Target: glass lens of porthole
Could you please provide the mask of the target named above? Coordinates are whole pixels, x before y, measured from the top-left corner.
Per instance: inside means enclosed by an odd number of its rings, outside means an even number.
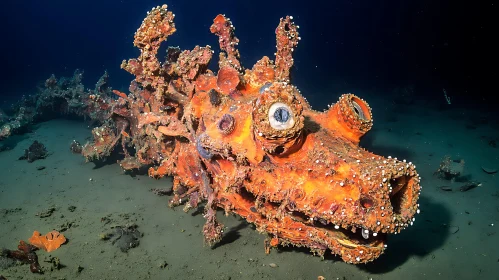
[[[268,118],[271,127],[277,130],[284,130],[292,128],[295,122],[291,108],[284,103],[278,102],[271,105],[269,109]]]

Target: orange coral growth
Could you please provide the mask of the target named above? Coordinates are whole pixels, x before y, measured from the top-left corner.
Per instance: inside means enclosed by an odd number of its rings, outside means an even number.
[[[62,234],[57,231],[52,231],[43,236],[37,231],[34,231],[32,237],[28,239],[30,243],[38,248],[43,249],[48,252],[49,252],[53,251],[57,249],[63,244],[66,242],[66,239],[63,234]]]
[[[141,115],[139,119],[138,126],[140,128],[147,124],[149,124],[159,122],[162,118],[163,117],[152,113],[145,112],[145,113]]]
[[[206,74],[201,76],[197,79],[196,78],[195,86],[196,84],[196,89],[202,91],[207,91],[216,87],[217,81],[217,79],[211,72],[210,75]]]
[[[245,88],[246,91],[254,91],[259,89],[267,83],[270,83],[275,80],[275,73],[274,66],[268,57],[265,56],[256,63],[251,70],[247,69],[245,74],[244,79],[246,83]]]
[[[119,96],[120,97],[124,98],[124,99],[128,100],[128,96],[124,93],[117,90],[113,90],[113,93]]]
[[[221,92],[228,95],[229,94],[236,89],[240,81],[238,71],[231,67],[228,66],[221,68],[217,76],[217,85]]]

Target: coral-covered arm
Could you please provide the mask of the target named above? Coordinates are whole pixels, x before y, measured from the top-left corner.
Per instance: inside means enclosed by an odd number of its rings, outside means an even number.
[[[275,62],[276,68],[276,80],[289,83],[290,77],[290,69],[294,63],[294,59],[292,58],[292,54],[298,43],[300,39],[299,35],[297,31],[298,26],[297,26],[290,20],[294,19],[290,16],[284,17],[286,18],[281,18],[280,23],[276,29],[277,49]]]
[[[210,31],[215,34],[219,37],[219,43],[221,50],[226,53],[227,57],[222,53],[220,55],[219,65],[220,69],[226,66],[231,66],[237,70],[241,70],[241,66],[239,60],[240,57],[239,52],[236,48],[240,40],[234,35],[234,27],[231,21],[223,15],[219,14],[214,20],[214,22],[210,28]]]

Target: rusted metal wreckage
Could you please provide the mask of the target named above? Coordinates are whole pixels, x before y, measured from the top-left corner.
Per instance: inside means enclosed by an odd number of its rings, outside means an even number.
[[[219,58],[219,69],[216,74],[207,67],[213,53],[211,46],[197,46],[192,50],[168,49],[166,61],[160,62],[156,57],[160,44],[176,31],[173,21],[175,15],[164,6],[152,8],[135,34],[134,45],[140,49],[140,57],[122,62],[122,68],[134,75],[128,94],[117,91],[118,99],[105,99],[97,94],[91,96],[94,109],[109,111],[108,120],[92,131],[94,140],[83,147],[83,155],[89,160],[105,157],[117,146],[122,145],[126,156],[120,163],[124,170],[150,166],[148,172],[151,177],[173,176],[173,197],[170,201],[171,206],[185,205],[185,210],[198,207],[202,201],[206,220],[203,230],[206,243],[212,245],[222,238],[224,226],[216,220],[216,208],[223,208],[226,214],[233,213],[256,225],[259,232],[269,234],[264,246],[268,253],[272,247],[283,245],[305,246],[321,256],[329,249],[349,263],[364,263],[376,259],[385,249],[386,235],[396,233],[412,224],[414,215],[419,212],[417,202],[420,192],[420,179],[412,163],[373,154],[359,147],[359,140],[371,127],[373,123],[370,107],[364,100],[352,94],[341,95],[339,101],[323,112],[314,111],[297,88],[290,83],[290,69],[293,64],[292,54],[300,39],[292,17],[282,18],[276,30],[277,48],[274,61],[264,55],[250,70],[240,64],[237,40],[231,20],[219,14],[209,30],[218,36],[221,51]]]

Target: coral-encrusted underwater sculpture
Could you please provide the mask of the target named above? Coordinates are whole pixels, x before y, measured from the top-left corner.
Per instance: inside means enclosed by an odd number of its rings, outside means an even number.
[[[134,75],[129,94],[114,91],[120,99],[104,102],[110,112],[110,118],[104,125],[93,130],[94,142],[85,144],[82,154],[90,160],[106,157],[120,142],[125,149],[125,158],[121,163],[124,169],[138,168],[143,165],[153,166],[148,170],[151,177],[174,176],[172,207],[185,203],[185,210],[198,207],[199,203],[204,202],[206,223],[203,230],[206,243],[211,245],[222,239],[223,227],[216,219],[216,208],[223,208],[227,214],[234,213],[255,224],[258,230],[270,235],[265,244],[266,252],[279,245],[305,246],[321,256],[328,249],[349,263],[364,263],[374,260],[384,251],[387,234],[399,232],[413,222],[413,216],[419,211],[417,202],[420,192],[419,177],[412,163],[375,155],[359,147],[359,140],[372,126],[371,110],[366,102],[353,94],[345,94],[325,112],[314,111],[290,80],[289,72],[293,64],[292,54],[299,41],[297,27],[289,16],[281,20],[276,30],[277,48],[275,60],[264,57],[250,69],[243,68],[239,60],[238,43],[231,20],[219,14],[209,30],[218,36],[221,50],[219,57],[219,69],[216,74],[207,68],[213,52],[210,46],[181,51],[177,48],[170,48],[163,64],[158,60],[157,53],[161,43],[176,30],[173,22],[174,16],[165,5],[151,10],[135,34],[134,45],[142,51],[139,57],[122,62],[122,68]],[[91,100],[103,103],[102,98],[95,94]]]

